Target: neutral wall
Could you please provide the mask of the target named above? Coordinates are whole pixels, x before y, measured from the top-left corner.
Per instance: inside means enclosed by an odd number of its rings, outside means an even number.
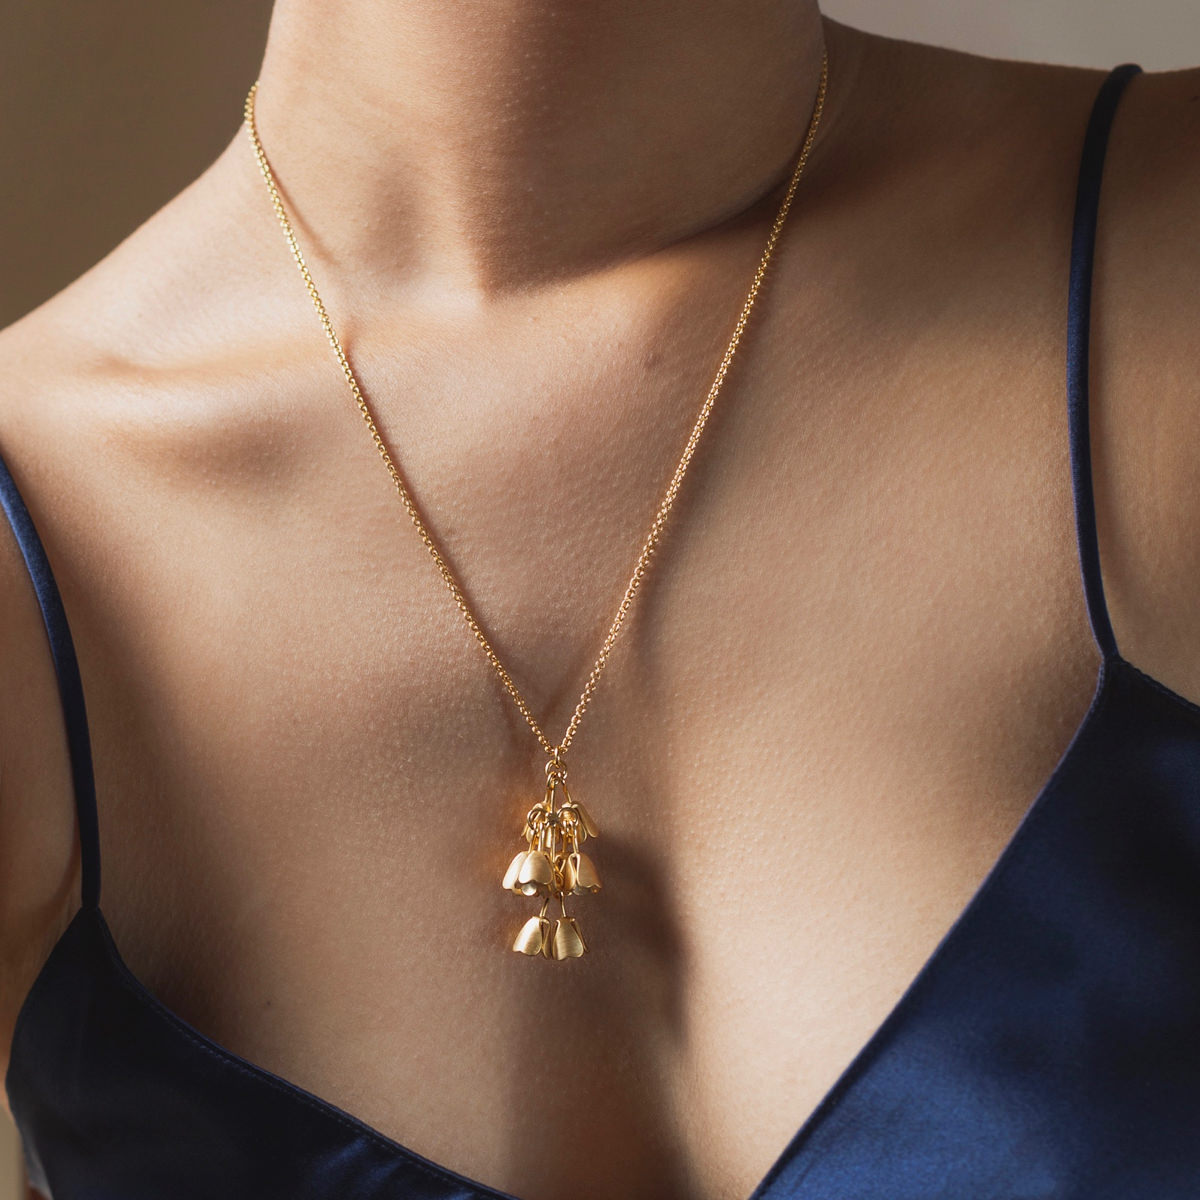
[[[851,25],[910,40],[930,42],[989,55],[1103,68],[1132,60],[1151,71],[1200,66],[1200,7],[1195,0],[828,0],[821,7],[829,15]]]
[[[0,226],[0,327],[52,295],[103,255],[207,165],[238,128],[244,94],[254,77],[271,4],[263,0],[108,0],[101,4],[62,0],[0,0]],[[1152,70],[1200,64],[1200,17],[1194,0],[930,0],[827,0],[825,11],[844,22],[888,34],[996,55],[1103,67],[1131,59]],[[17,1197],[17,1166],[12,1134],[0,1123],[0,1200]]]

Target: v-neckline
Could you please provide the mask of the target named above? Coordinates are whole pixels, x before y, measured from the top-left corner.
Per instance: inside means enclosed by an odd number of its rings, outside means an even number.
[[[1004,868],[1025,841],[1036,817],[1048,806],[1055,793],[1057,783],[1103,709],[1115,670],[1122,669],[1198,715],[1200,707],[1128,662],[1118,653],[1100,660],[1092,698],[1059,759],[979,885],[878,1026],[864,1042],[811,1113],[789,1139],[746,1200],[768,1200],[782,1171],[798,1162],[817,1127],[832,1114],[908,1010],[914,994],[945,956],[949,945],[963,937],[962,930]],[[56,953],[76,925],[89,918],[96,921],[108,959],[123,986],[182,1035],[240,1071],[263,1080],[352,1129],[395,1156],[443,1178],[456,1189],[469,1189],[478,1200],[524,1200],[429,1159],[329,1101],[230,1050],[199,1030],[159,999],[127,965],[100,908],[81,907],[55,946],[21,1006],[14,1029],[14,1048],[41,980]]]

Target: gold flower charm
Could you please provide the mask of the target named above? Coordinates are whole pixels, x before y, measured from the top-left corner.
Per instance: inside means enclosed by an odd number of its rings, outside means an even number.
[[[580,956],[586,952],[586,946],[574,918],[564,917],[556,922],[553,946],[553,956],[557,959],[563,959]]]
[[[549,901],[548,896],[542,907],[541,915],[530,917],[518,933],[513,945],[513,950],[529,955],[541,954],[547,957],[553,957],[553,945],[550,934],[550,920],[544,915]]]
[[[588,855],[578,852],[568,855],[563,871],[564,889],[567,893],[576,895],[599,890],[601,885],[595,867]]]
[[[593,861],[579,848],[588,837],[598,837],[598,830],[584,806],[571,798],[565,784],[566,768],[556,755],[547,765],[546,795],[527,812],[523,833],[528,845],[514,856],[503,876],[502,887],[518,895],[543,897],[540,914],[529,918],[518,932],[511,948],[518,953],[562,960],[581,956],[588,950],[575,918],[566,913],[565,896],[597,892],[602,885]],[[554,925],[553,935],[547,909],[551,899],[558,899],[563,913]]]

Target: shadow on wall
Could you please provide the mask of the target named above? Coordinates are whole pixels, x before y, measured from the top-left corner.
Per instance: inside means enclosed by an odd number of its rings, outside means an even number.
[[[237,132],[244,97],[260,63],[271,5],[269,0],[180,0],[167,4],[138,0],[111,0],[101,5],[42,0],[35,4],[6,4],[0,50],[0,181],[0,328],[56,293],[94,263],[203,170]]]

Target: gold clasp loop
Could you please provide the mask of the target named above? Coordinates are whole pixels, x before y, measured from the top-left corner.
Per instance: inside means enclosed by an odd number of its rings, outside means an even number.
[[[566,765],[561,756],[559,749],[555,747],[546,764],[545,771],[548,783],[561,783],[565,780],[567,773]]]

